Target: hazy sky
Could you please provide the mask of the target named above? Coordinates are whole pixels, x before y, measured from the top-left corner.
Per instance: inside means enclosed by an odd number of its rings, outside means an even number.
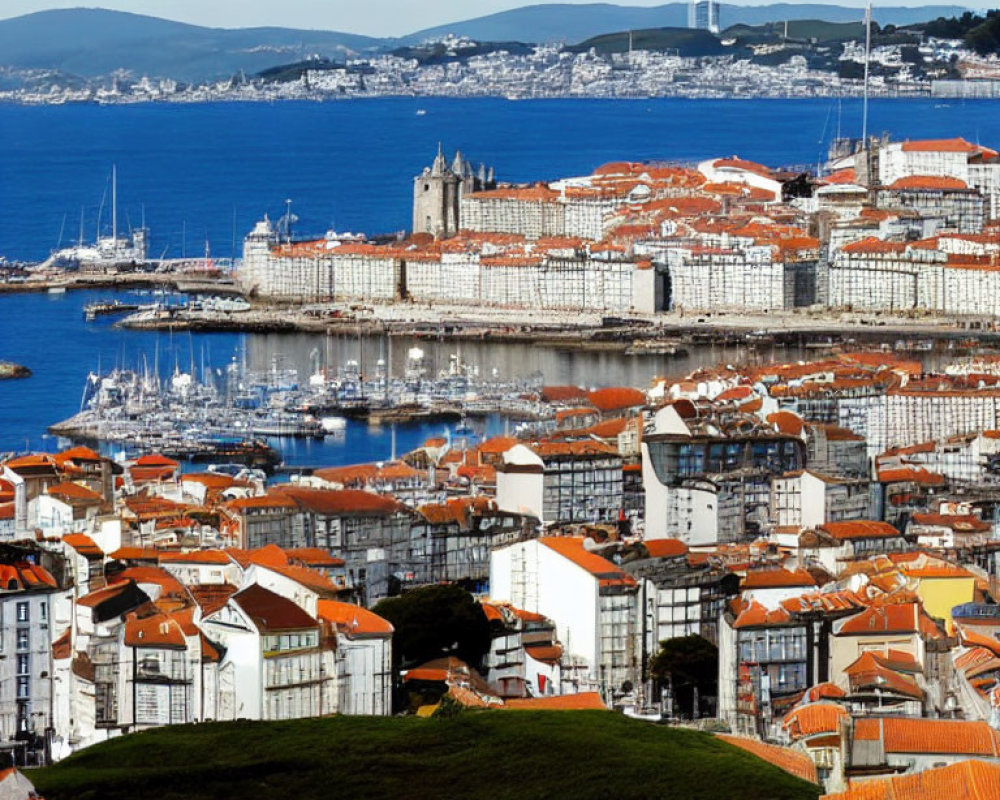
[[[102,0],[92,5],[217,27],[275,26],[347,31],[372,35],[403,35],[426,27],[475,17],[544,0]],[[84,0],[0,0],[0,19],[51,8],[91,5]],[[893,5],[921,6],[931,4],[946,4],[950,0],[891,0]],[[655,6],[671,0],[617,0],[622,5]],[[864,0],[838,0],[840,5],[861,6]],[[760,5],[772,0],[734,1],[741,5]],[[559,0],[574,3],[588,2],[593,0]]]

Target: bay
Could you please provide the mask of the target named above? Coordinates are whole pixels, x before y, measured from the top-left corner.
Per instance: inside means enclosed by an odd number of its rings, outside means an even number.
[[[85,240],[95,238],[99,215],[105,230],[110,228],[110,165],[119,167],[119,226],[135,226],[145,216],[154,256],[201,255],[208,246],[214,256],[237,255],[241,238],[265,212],[278,217],[291,198],[300,233],[320,235],[326,230],[388,232],[409,228],[413,176],[431,162],[440,142],[449,156],[459,147],[471,160],[495,166],[499,180],[526,181],[587,173],[611,159],[686,161],[733,154],[772,165],[811,165],[823,159],[831,137],[860,131],[861,104],[856,100],[544,100],[406,98],[319,103],[0,107],[0,256],[34,261],[77,238],[82,208]],[[409,339],[326,340],[322,337],[207,334],[177,336],[121,331],[108,322],[84,323],[82,305],[109,296],[103,292],[75,292],[67,295],[0,295],[0,357],[27,364],[36,373],[29,380],[0,382],[0,451],[55,448],[58,443],[43,436],[47,426],[75,413],[87,372],[121,363],[136,366],[159,347],[163,364],[207,361],[218,368],[245,347],[251,366],[260,370],[277,355],[288,358],[306,377],[316,352],[333,368],[352,357],[371,364],[392,346],[394,364],[402,366]],[[653,376],[740,357],[739,351],[692,351],[690,358],[632,357],[495,343],[462,347],[463,359],[510,377],[541,370],[548,383],[647,385]],[[1000,143],[1000,103],[992,101],[879,100],[871,102],[870,129],[900,138],[962,137],[994,146]],[[390,432],[352,423],[342,441],[281,443],[289,462],[316,465],[383,459],[391,453]],[[398,427],[398,453],[443,430],[441,425]],[[454,344],[421,342],[435,371],[458,349]]]

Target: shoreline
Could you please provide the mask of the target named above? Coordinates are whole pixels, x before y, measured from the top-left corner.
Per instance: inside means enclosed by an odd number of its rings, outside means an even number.
[[[970,350],[985,346],[1000,346],[1000,332],[992,319],[946,319],[830,312],[813,314],[786,312],[759,313],[721,312],[663,312],[653,315],[603,316],[597,313],[547,312],[542,323],[534,310],[437,305],[420,307],[401,302],[353,308],[345,304],[298,306],[258,304],[248,312],[176,311],[160,319],[136,314],[116,324],[132,330],[324,334],[330,336],[385,336],[446,341],[475,341],[541,345],[566,350],[617,353],[623,355],[684,355],[688,346],[812,347],[822,350],[891,344],[896,351]]]
[[[334,336],[386,336],[447,341],[490,341],[547,346],[565,350],[617,353],[621,355],[683,355],[689,346],[793,346],[818,348],[818,352],[836,348],[892,344],[897,351],[954,350],[956,344],[965,347],[1000,346],[1000,321],[981,318],[942,318],[931,315],[865,314],[845,310],[752,312],[726,311],[676,311],[611,317],[597,312],[547,311],[542,319],[533,309],[445,305],[415,305],[403,301],[380,304],[345,301],[300,305],[252,300],[253,309],[242,312],[166,309],[156,318],[143,313],[126,316],[115,325],[131,330],[251,333],[297,333]],[[186,294],[243,295],[231,278],[217,279],[171,273],[83,274],[64,279],[0,284],[0,295],[106,289],[110,292],[167,288]]]

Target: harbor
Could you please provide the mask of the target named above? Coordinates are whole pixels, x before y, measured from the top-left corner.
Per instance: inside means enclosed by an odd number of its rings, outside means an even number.
[[[484,376],[478,366],[464,362],[459,354],[452,354],[447,369],[430,375],[423,349],[411,347],[401,375],[392,374],[392,365],[379,358],[371,374],[362,373],[359,362],[351,359],[338,368],[328,368],[315,357],[315,369],[306,382],[300,381],[298,370],[276,354],[267,370],[254,372],[236,357],[222,370],[203,363],[182,372],[178,364],[168,378],[161,377],[159,355],[143,356],[141,369],[116,368],[106,373],[92,372],[87,377],[78,414],[48,427],[51,435],[79,442],[99,443],[130,454],[158,453],[193,461],[232,461],[270,470],[281,462],[281,454],[264,440],[313,439],[342,436],[348,419],[363,420],[370,426],[423,423],[458,423],[457,429],[471,430],[466,419],[492,417],[537,421],[551,415],[539,397],[543,379],[537,374],[523,378],[502,378],[496,371]]]

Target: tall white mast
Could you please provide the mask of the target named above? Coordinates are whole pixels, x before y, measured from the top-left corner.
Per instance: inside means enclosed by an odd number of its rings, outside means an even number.
[[[863,91],[863,117],[862,138],[863,148],[867,153],[868,147],[868,112],[869,90],[869,69],[871,42],[871,16],[872,8],[870,0],[866,5],[865,20],[865,30],[866,34],[865,41],[864,84]]]
[[[117,180],[116,165],[113,165],[112,182],[112,237],[113,245],[117,248]]]

